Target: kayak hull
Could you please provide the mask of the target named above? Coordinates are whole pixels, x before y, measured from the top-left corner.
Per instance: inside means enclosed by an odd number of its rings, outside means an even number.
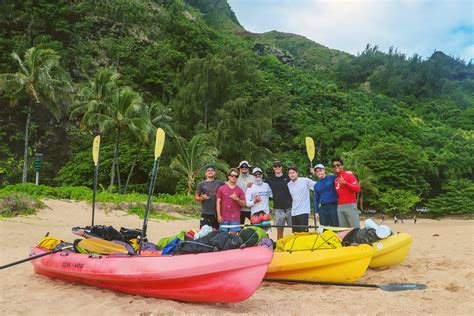
[[[94,256],[65,251],[42,257],[32,261],[35,271],[39,274],[75,283],[79,283],[136,295],[191,302],[238,302],[249,298],[258,288],[271,261],[273,252],[265,247],[250,247],[250,248],[231,250],[220,252],[173,256]],[[37,255],[48,251],[41,248],[35,247],[30,255]]]
[[[388,267],[393,266],[399,264],[405,260],[408,255],[412,242],[412,236],[406,233],[400,233],[391,236],[385,239],[379,241],[372,244],[375,250],[374,255],[369,265],[370,268],[375,268]]]
[[[326,249],[286,252],[276,252],[265,276],[267,278],[297,279],[330,282],[354,282],[363,276],[374,253],[374,249],[369,245],[361,245],[331,249]]]

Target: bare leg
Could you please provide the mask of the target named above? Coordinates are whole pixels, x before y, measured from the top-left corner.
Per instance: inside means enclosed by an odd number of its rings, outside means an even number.
[[[279,239],[283,238],[284,228],[277,228],[277,240],[279,240]]]

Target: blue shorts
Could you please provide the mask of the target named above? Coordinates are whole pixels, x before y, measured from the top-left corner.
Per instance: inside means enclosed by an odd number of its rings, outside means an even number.
[[[220,230],[227,232],[239,232],[241,231],[241,227],[238,225],[240,225],[240,221],[224,221],[221,225]],[[225,226],[230,225],[234,226],[235,224],[235,227],[222,227],[223,225]]]

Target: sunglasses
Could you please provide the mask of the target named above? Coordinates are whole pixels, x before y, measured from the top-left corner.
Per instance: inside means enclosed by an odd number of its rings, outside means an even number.
[[[247,169],[250,167],[246,166],[242,166],[239,168],[243,169]]]
[[[262,173],[255,173],[254,176],[262,176]]]
[[[239,175],[234,174],[230,174],[229,177],[238,178]]]
[[[341,167],[341,164],[334,164],[332,165],[335,169],[337,167]]]

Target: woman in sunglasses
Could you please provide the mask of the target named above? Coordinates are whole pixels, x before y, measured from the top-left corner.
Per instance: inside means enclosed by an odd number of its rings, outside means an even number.
[[[237,180],[239,176],[239,170],[235,168],[229,169],[228,180],[223,186],[219,187],[216,195],[217,199],[216,205],[217,215],[217,220],[221,225],[220,229],[235,235],[240,231],[240,217],[241,209],[245,204],[245,195],[242,189],[237,184]],[[231,227],[221,227],[223,226],[233,226]]]
[[[355,176],[350,172],[344,171],[344,165],[342,159],[338,158],[334,158],[332,161],[332,167],[337,176],[335,180],[335,188],[338,195],[338,205],[337,209],[339,226],[343,227],[360,228],[359,217],[359,212],[357,208],[357,195],[360,191],[360,186]]]

